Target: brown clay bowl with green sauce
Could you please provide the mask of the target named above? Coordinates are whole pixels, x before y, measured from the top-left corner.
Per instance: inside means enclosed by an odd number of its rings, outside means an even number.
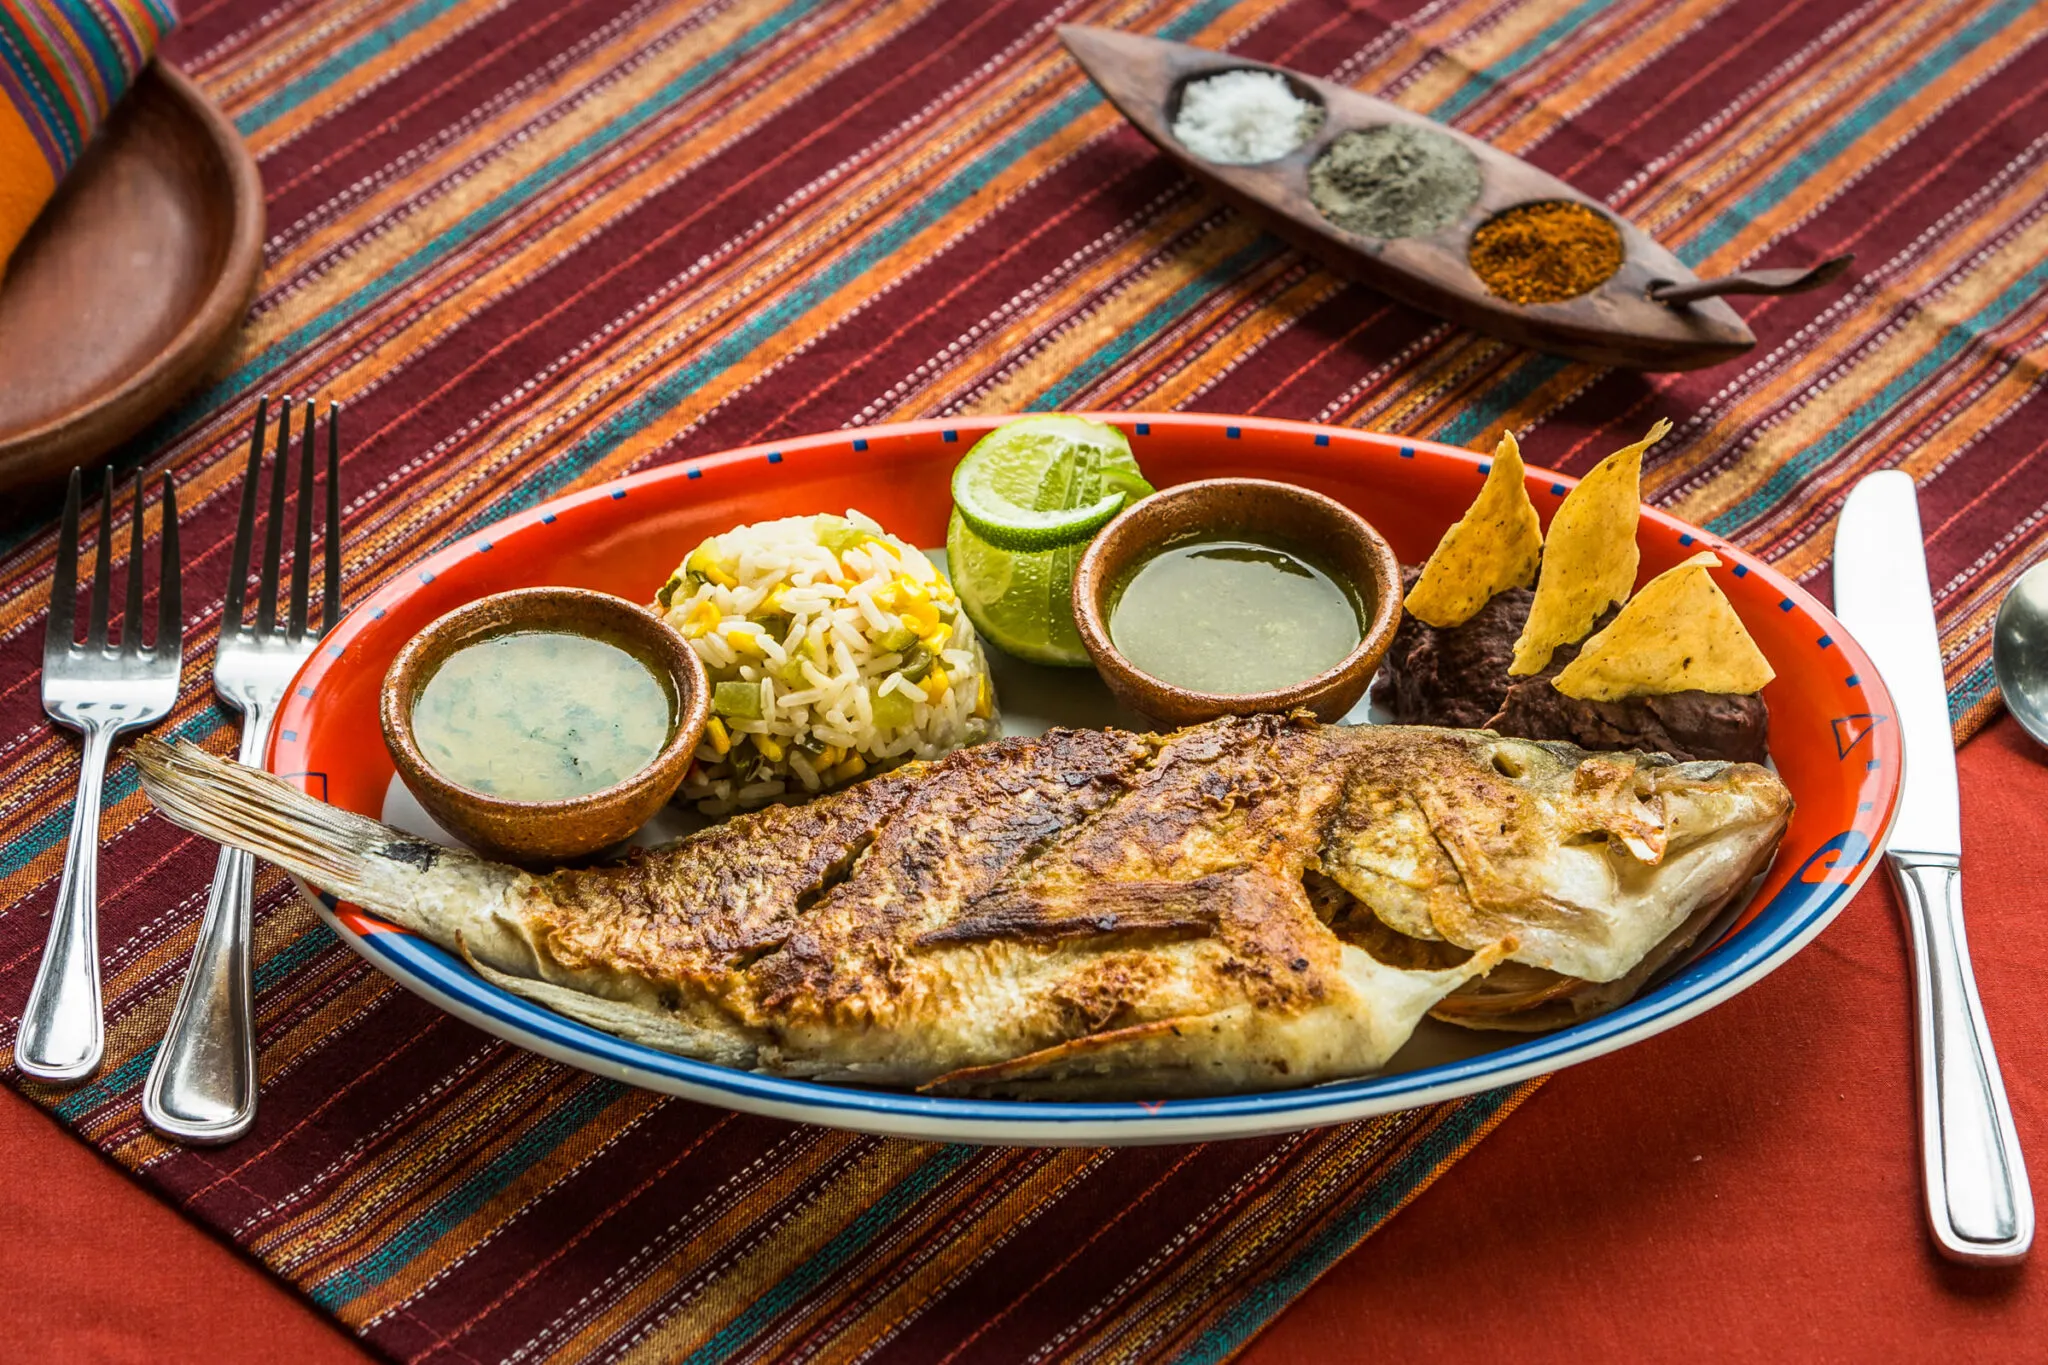
[[[561,864],[618,846],[659,811],[684,780],[707,721],[710,687],[702,664],[684,638],[649,611],[611,594],[576,588],[548,587],[508,591],[479,599],[438,618],[402,649],[385,675],[380,698],[382,733],[404,784],[439,824],[487,857],[530,866]],[[588,793],[552,800],[519,800],[475,790],[450,778],[429,760],[414,729],[414,711],[422,693],[435,674],[456,652],[500,636],[538,632],[580,635],[618,647],[642,664],[667,693],[670,709],[668,737],[657,752],[626,779]]]
[[[1080,559],[1073,578],[1072,605],[1081,641],[1109,689],[1127,706],[1169,725],[1190,725],[1226,716],[1307,709],[1326,722],[1336,722],[1359,702],[1392,641],[1400,620],[1400,569],[1392,548],[1366,520],[1333,499],[1294,485],[1248,478],[1218,478],[1169,487],[1128,507],[1099,533]],[[1139,567],[1163,548],[1205,537],[1239,538],[1283,549],[1310,561],[1347,589],[1358,612],[1359,642],[1335,664],[1286,687],[1247,692],[1204,691],[1182,686],[1142,670],[1118,648],[1110,632],[1116,599]]]

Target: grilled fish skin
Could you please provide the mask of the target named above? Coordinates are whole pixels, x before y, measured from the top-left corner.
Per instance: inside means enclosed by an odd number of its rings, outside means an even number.
[[[1304,1085],[1378,1070],[1431,1008],[1508,957],[1555,999],[1591,980],[1617,982],[1674,931],[1738,893],[1783,832],[1790,796],[1764,768],[1606,754],[1473,732],[1389,727],[1324,727],[1301,715],[1223,719],[1168,735],[1069,730],[964,749],[934,763],[907,766],[808,803],[756,811],[619,864],[533,875],[418,840],[189,746],[143,741],[133,750],[148,794],[178,824],[278,864],[464,955],[485,978],[591,1025],[679,1054],[784,1076],[1034,1098],[1150,1098]]]

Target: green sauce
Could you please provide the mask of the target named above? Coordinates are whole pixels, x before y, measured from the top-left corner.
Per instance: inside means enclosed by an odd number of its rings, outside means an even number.
[[[620,784],[640,772],[665,747],[674,726],[676,706],[668,685],[634,654],[601,639],[565,632],[514,632],[487,637],[451,653],[419,692],[412,714],[413,736],[430,765],[448,780],[477,792],[517,801],[549,801],[580,797]]]
[[[1287,688],[1331,668],[1351,653],[1361,640],[1361,611],[1351,592],[1307,559],[1275,546],[1219,537],[1170,545],[1140,563],[1114,597],[1108,619],[1112,642],[1139,669],[1162,681],[1204,693],[1238,695]]]

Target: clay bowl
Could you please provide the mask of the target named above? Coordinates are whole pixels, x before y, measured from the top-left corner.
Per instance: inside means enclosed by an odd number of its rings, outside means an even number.
[[[1166,488],[1126,509],[1099,533],[1079,562],[1073,580],[1073,611],[1084,646],[1108,687],[1126,705],[1164,723],[1187,726],[1223,716],[1308,709],[1325,722],[1336,722],[1358,703],[1393,639],[1400,617],[1399,566],[1391,547],[1367,521],[1331,498],[1294,485],[1247,478],[1217,478]],[[1353,589],[1365,614],[1361,642],[1334,667],[1284,689],[1244,694],[1207,693],[1181,687],[1141,671],[1117,649],[1107,627],[1116,593],[1141,561],[1164,546],[1200,535],[1238,536],[1298,552]]]
[[[701,661],[680,635],[646,609],[609,594],[577,588],[547,587],[502,592],[476,600],[433,621],[400,651],[384,677],[379,713],[385,741],[402,780],[436,822],[488,857],[528,865],[559,864],[617,846],[661,809],[684,779],[706,724],[710,689]],[[466,645],[512,631],[554,631],[589,635],[627,650],[667,683],[675,717],[668,743],[639,773],[618,785],[578,797],[548,801],[520,801],[484,794],[457,784],[434,769],[414,741],[412,711],[422,689],[447,657]]]
[[[71,466],[95,460],[148,425],[204,377],[241,325],[263,265],[265,194],[256,163],[225,115],[183,74],[160,57],[141,73],[57,189],[0,278],[0,489],[23,490],[60,481]]]

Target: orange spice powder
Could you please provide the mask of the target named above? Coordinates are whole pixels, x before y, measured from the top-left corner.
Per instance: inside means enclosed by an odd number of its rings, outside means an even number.
[[[1555,199],[1516,206],[1495,215],[1474,232],[1467,257],[1473,270],[1494,294],[1518,304],[1558,302],[1581,295],[1603,283],[1619,269],[1624,255],[1620,233],[1607,217],[1580,203]]]

